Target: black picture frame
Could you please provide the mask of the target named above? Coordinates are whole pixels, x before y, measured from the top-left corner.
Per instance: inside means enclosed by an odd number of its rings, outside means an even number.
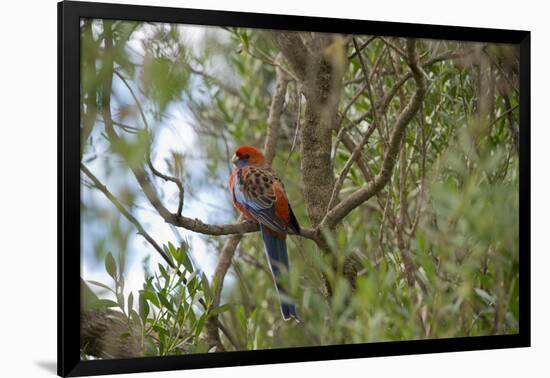
[[[381,356],[524,347],[530,346],[531,327],[530,322],[530,31],[509,30],[354,20],[205,10],[66,1],[58,3],[58,375],[63,376],[76,376],[173,370],[184,369],[342,359]],[[79,118],[79,92],[80,56],[79,21],[81,17],[148,21],[205,25],[218,25],[287,30],[332,32],[473,41],[517,44],[520,49],[520,189],[519,229],[521,251],[519,268],[520,282],[519,334],[443,339],[417,340],[261,350],[144,358],[81,361],[79,353],[79,336],[80,210],[80,157]]]

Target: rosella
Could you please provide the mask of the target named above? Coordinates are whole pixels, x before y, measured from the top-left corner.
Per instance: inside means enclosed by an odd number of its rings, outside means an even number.
[[[246,219],[259,223],[265,250],[278,293],[282,315],[285,320],[292,318],[299,320],[296,310],[296,306],[285,292],[281,283],[284,272],[288,273],[289,266],[286,242],[286,237],[289,230],[299,234],[301,229],[288,201],[283,184],[273,171],[266,163],[263,153],[257,148],[250,146],[241,146],[236,149],[232,161],[235,166],[229,178],[229,187],[234,205],[243,215]]]

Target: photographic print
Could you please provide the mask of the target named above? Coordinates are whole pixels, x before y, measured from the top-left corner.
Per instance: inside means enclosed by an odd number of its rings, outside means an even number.
[[[201,355],[421,340],[433,340],[519,334],[520,317],[519,161],[520,141],[520,50],[518,44],[385,35],[340,33],[81,17],[78,30],[79,52],[79,142],[80,247],[80,285],[79,358],[83,361]]]

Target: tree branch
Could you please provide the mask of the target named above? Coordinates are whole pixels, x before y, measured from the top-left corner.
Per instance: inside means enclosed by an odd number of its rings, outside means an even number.
[[[374,124],[378,129],[381,137],[382,137],[381,126],[380,121],[374,100],[370,78],[370,75],[367,67],[359,50],[356,39],[354,37],[353,42],[355,48],[358,52],[357,56],[358,56],[361,67],[365,81],[367,91],[369,99],[371,106],[371,112],[373,116]]]
[[[408,56],[406,52],[389,40],[383,37],[380,37],[380,38],[384,43],[385,44],[397,52],[402,58],[406,59]]]
[[[331,210],[336,200],[343,185],[345,179],[354,162],[358,160],[361,154],[363,148],[366,144],[375,128],[377,128],[382,137],[380,120],[374,100],[373,91],[371,84],[371,76],[365,63],[357,42],[353,37],[353,42],[361,67],[365,83],[363,87],[366,88],[373,118],[373,122],[368,128],[361,141],[355,148],[347,161],[334,186],[327,210],[327,212]],[[350,284],[352,288],[356,287],[357,268],[358,260],[351,254],[344,259],[344,275]],[[385,50],[385,48],[376,60],[372,74],[372,77],[377,69]],[[387,143],[386,139],[382,139],[385,145]],[[329,288],[326,282],[326,287]]]
[[[146,129],[148,129],[148,123],[144,112],[137,96],[126,79],[121,73],[116,70],[113,70],[113,72],[124,84],[127,88],[135,102],[143,122]]]
[[[353,53],[349,56],[348,55],[348,60],[352,60],[359,52],[363,50],[373,41],[379,37],[377,36],[372,36],[363,43],[361,45],[359,48],[355,48]],[[349,83],[347,82],[343,84],[345,85]]]
[[[413,73],[410,71],[396,81],[390,89],[384,96],[384,97],[376,102],[376,106],[380,114],[384,114],[392,100],[400,89],[409,79],[413,78]],[[428,60],[421,64],[421,68],[427,68],[437,63],[447,60],[460,58],[471,54],[475,50],[471,49],[463,51],[448,51]],[[370,116],[372,109],[371,109],[356,119],[350,122],[354,125],[358,124]],[[364,79],[362,76],[353,80],[353,83],[363,81]]]
[[[161,255],[168,265],[175,269],[175,267],[172,262],[163,250],[147,232],[140,223],[124,206],[118,199],[118,198],[111,193],[105,185],[101,183],[97,177],[81,162],[80,168],[83,173],[91,180],[95,187],[101,191],[105,196],[117,209],[128,221],[134,225],[140,235],[144,237],[155,250]]]
[[[417,270],[417,267],[411,254],[408,248],[408,244],[403,237],[406,226],[407,216],[408,218],[406,194],[406,179],[407,175],[406,158],[406,143],[402,143],[399,155],[399,211],[395,227],[397,242],[405,269],[405,273],[408,285],[412,287],[415,281],[415,274]]]
[[[178,199],[178,206],[176,216],[181,217],[184,201],[184,189],[182,181],[176,178],[162,173],[155,168],[152,163],[151,159],[149,154],[147,157],[147,163],[149,168],[155,176],[159,177],[166,181],[174,182],[178,188],[179,192]]]
[[[359,158],[363,148],[368,141],[372,133],[377,126],[373,123],[369,127],[365,133],[360,143],[356,145],[352,153],[346,162],[334,186],[328,207],[328,210],[332,209],[337,198],[340,192],[346,177],[354,162],[356,162]]]
[[[281,68],[277,67],[276,70],[276,85],[272,100],[268,118],[268,126],[263,150],[267,164],[271,165],[275,154],[275,148],[277,139],[279,135],[281,116],[284,107],[287,85],[289,80],[288,76]]]
[[[401,141],[407,126],[419,109],[426,92],[426,81],[425,76],[418,62],[415,47],[415,40],[411,39],[407,41],[407,54],[411,73],[416,83],[416,91],[407,105],[399,115],[390,138],[388,149],[385,154],[381,171],[377,174],[372,182],[356,191],[329,211],[322,220],[321,226],[332,228],[338,223],[354,209],[369,199],[378,192],[385,186],[389,179],[393,170]]]

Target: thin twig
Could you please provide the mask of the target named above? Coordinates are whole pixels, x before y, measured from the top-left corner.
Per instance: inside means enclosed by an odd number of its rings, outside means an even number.
[[[389,215],[389,209],[391,205],[392,189],[392,183],[390,179],[388,186],[388,191],[385,204],[383,207],[383,214],[379,229],[378,238],[380,249],[382,253],[382,257],[384,258],[386,257],[386,253],[383,241],[384,241],[384,237],[385,223]]]
[[[152,163],[151,158],[149,153],[147,159],[147,164],[149,168],[155,176],[159,177],[166,181],[174,182],[178,188],[179,192],[178,197],[178,206],[176,214],[179,218],[181,216],[184,203],[184,187],[182,182],[180,179],[162,173],[155,168]]]
[[[298,87],[299,83],[296,83],[296,94],[297,110],[295,126],[295,130],[291,147],[289,153],[285,162],[285,166],[287,165],[291,157],[291,156],[295,149],[298,137],[298,134],[300,129],[301,107],[302,90]]]
[[[358,49],[354,49],[354,51],[349,57],[348,55],[348,60],[349,60],[353,59],[356,55],[366,48],[369,44],[377,38],[379,37],[377,36],[372,36],[363,43],[361,45]]]
[[[140,223],[124,206],[118,199],[118,198],[111,193],[104,184],[102,184],[96,176],[89,170],[85,164],[81,163],[80,168],[92,182],[95,188],[101,191],[107,198],[129,222],[133,224],[138,231],[138,234],[144,237],[149,243],[162,257],[171,268],[176,269],[176,267],[163,250],[147,232]]]
[[[407,105],[399,115],[397,119],[390,139],[388,148],[385,153],[382,168],[373,181],[357,190],[329,211],[324,217],[320,225],[326,227],[333,227],[344,218],[347,214],[377,193],[387,184],[393,170],[399,147],[407,126],[418,111],[426,93],[426,78],[418,62],[415,49],[415,40],[411,39],[407,41],[407,49],[409,65],[416,84],[416,89],[412,97]]]
[[[491,62],[498,70],[510,86],[514,92],[519,95],[519,89],[518,87],[512,80],[505,71],[490,53],[485,50],[487,49],[482,48],[482,52],[489,58]]]
[[[264,154],[267,164],[271,164],[275,154],[275,147],[279,134],[280,129],[281,117],[283,111],[289,78],[287,73],[279,67],[276,70],[276,84],[275,91],[273,95],[268,118],[268,125],[264,145]]]
[[[371,124],[365,133],[360,143],[356,147],[346,162],[333,188],[327,211],[331,210],[334,205],[337,198],[340,192],[346,177],[354,162],[359,158],[363,148],[366,144],[368,142],[369,138],[376,127],[375,124]]]
[[[422,141],[422,147],[420,169],[420,190],[416,206],[415,216],[413,220],[411,228],[407,233],[412,237],[415,233],[419,222],[423,204],[425,192],[425,182],[426,160],[427,151],[428,147],[427,142],[428,138],[426,136],[425,129],[425,125],[423,113],[423,107],[421,107],[419,119],[421,120],[420,128],[420,132]]]
[[[385,38],[381,37],[379,38],[388,46],[397,52],[403,59],[407,59],[407,53],[404,51],[399,47],[392,42]]]
[[[129,91],[134,100],[139,111],[145,128],[148,129],[148,123],[144,112],[139,101],[137,96],[134,91],[129,84],[124,76],[120,73],[117,70],[113,69],[113,73],[121,79],[121,80],[125,85]]]
[[[371,105],[371,111],[373,116],[374,124],[378,129],[381,137],[383,137],[383,135],[381,131],[381,126],[380,121],[374,100],[370,78],[370,75],[367,67],[364,61],[361,53],[358,53],[358,56],[363,74],[366,84],[367,92],[369,97],[369,101]],[[357,43],[354,37],[353,41],[356,51],[358,48]],[[381,139],[387,147],[387,140],[384,138]]]

